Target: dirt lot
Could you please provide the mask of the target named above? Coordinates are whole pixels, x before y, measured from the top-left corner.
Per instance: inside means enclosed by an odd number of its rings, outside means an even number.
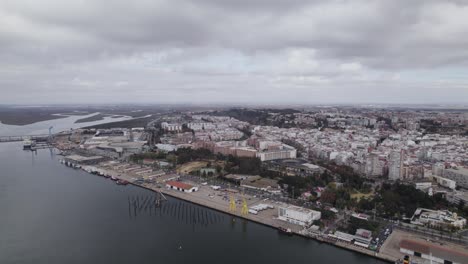
[[[204,161],[193,161],[195,162],[190,162],[183,164],[177,168],[177,171],[178,173],[187,174],[193,171],[195,171],[207,166],[208,162]]]

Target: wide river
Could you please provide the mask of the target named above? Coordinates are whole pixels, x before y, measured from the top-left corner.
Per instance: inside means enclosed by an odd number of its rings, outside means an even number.
[[[245,263],[349,263],[384,263],[375,259],[303,238],[286,236],[271,228],[229,216],[225,214],[172,198],[159,207],[149,202],[155,197],[153,192],[133,186],[118,186],[113,181],[66,167],[58,162],[59,157],[54,151],[41,150],[36,153],[21,150],[21,143],[0,143],[0,264],[20,263],[43,264],[86,263],[139,263]],[[135,200],[139,201],[139,206],[132,205]]]

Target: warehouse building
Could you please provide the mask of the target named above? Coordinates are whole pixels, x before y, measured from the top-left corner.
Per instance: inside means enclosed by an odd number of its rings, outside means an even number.
[[[303,226],[308,226],[312,225],[313,221],[321,219],[321,212],[312,210],[306,208],[295,206],[289,205],[287,206],[280,206],[278,209],[278,219],[291,223]]]
[[[191,193],[192,192],[198,191],[198,187],[192,185],[177,181],[170,181],[166,182],[166,188],[171,189],[178,190],[178,191]]]
[[[64,157],[64,161],[67,162],[75,164],[88,165],[93,165],[101,162],[104,161],[104,157],[100,156],[87,156],[89,157],[78,155],[71,155]]]

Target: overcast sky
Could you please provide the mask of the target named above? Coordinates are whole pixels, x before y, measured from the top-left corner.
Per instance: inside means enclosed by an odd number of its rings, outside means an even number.
[[[188,103],[446,103],[468,103],[468,0],[337,0],[333,1],[305,0],[108,0],[29,0],[0,0],[0,103]]]

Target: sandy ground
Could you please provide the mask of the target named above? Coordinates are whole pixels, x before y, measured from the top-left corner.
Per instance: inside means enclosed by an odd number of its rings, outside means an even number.
[[[177,172],[180,173],[187,174],[191,172],[191,171],[195,171],[199,169],[207,166],[208,162],[204,161],[196,161],[192,162],[186,163],[177,168]]]

